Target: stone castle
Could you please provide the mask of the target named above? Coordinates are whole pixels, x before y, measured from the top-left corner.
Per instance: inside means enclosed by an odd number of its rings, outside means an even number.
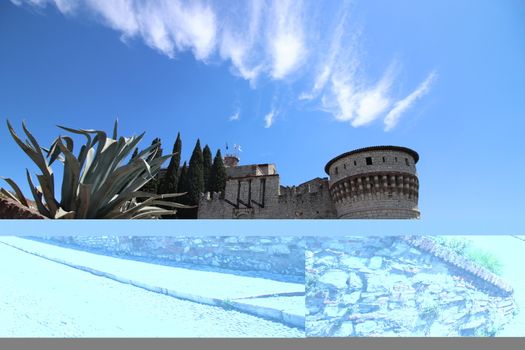
[[[415,165],[419,159],[418,153],[406,147],[392,146],[373,146],[346,152],[330,160],[324,167],[328,177],[316,178],[296,186],[289,187],[280,185],[279,176],[274,164],[239,165],[239,157],[235,155],[227,155],[224,159],[228,176],[224,194],[203,194],[198,207],[198,218],[209,219],[410,219],[419,218],[418,201],[419,184]]]

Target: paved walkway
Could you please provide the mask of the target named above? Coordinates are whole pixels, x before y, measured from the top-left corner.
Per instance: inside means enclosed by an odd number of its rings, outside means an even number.
[[[4,244],[0,244],[0,261],[2,265],[0,276],[0,337],[214,337],[304,337],[304,330],[235,310],[178,299],[164,294],[151,292],[147,290],[99,276],[30,254]]]
[[[119,282],[133,285],[151,291],[204,304],[236,309],[247,313],[281,322],[304,329],[304,319],[305,311],[304,294],[305,290],[303,284],[281,282],[272,280],[205,271],[165,266],[109,257],[15,237],[0,237],[0,242],[25,252],[81,270],[112,279]]]

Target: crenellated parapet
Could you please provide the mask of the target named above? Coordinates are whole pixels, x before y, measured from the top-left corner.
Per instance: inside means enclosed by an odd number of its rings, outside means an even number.
[[[354,201],[359,201],[369,197],[379,200],[393,198],[399,198],[405,200],[410,200],[417,205],[419,193],[419,184],[417,176],[408,173],[382,172],[374,172],[370,173],[360,174],[344,178],[331,185],[330,192],[335,202],[339,202],[347,200]]]

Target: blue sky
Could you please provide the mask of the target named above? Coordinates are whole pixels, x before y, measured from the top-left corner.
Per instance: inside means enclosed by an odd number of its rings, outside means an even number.
[[[525,192],[521,179],[523,172],[525,89],[525,4],[521,1],[331,1],[321,2],[279,1],[216,2],[194,1],[16,1],[0,3],[0,119],[9,118],[20,132],[22,119],[44,145],[50,143],[59,132],[55,125],[111,130],[113,120],[118,116],[123,136],[146,131],[145,147],[155,137],[162,138],[164,151],[170,150],[179,130],[183,138],[183,158],[188,158],[198,137],[214,149],[240,143],[242,164],[275,162],[284,185],[298,184],[323,174],[325,162],[345,151],[369,145],[388,144],[408,146],[419,152],[420,204],[422,219],[431,222],[500,220],[514,222],[518,228]],[[24,169],[33,165],[12,141],[4,125],[0,129],[3,160],[0,175],[10,177],[25,186]]]

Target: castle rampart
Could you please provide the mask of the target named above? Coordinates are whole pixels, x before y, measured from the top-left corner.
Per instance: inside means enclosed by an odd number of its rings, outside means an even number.
[[[416,218],[420,216],[417,207],[419,186],[415,165],[420,157],[416,152],[408,148],[393,146],[378,146],[360,149],[345,153],[333,159],[326,165],[325,170],[330,178],[316,178],[299,185],[287,187],[280,185],[279,175],[274,164],[259,164],[238,166],[236,162],[228,162],[227,173],[228,177],[224,194],[204,194],[199,204],[198,217],[211,219],[230,218],[289,219],[300,218],[309,219],[328,218]]]

